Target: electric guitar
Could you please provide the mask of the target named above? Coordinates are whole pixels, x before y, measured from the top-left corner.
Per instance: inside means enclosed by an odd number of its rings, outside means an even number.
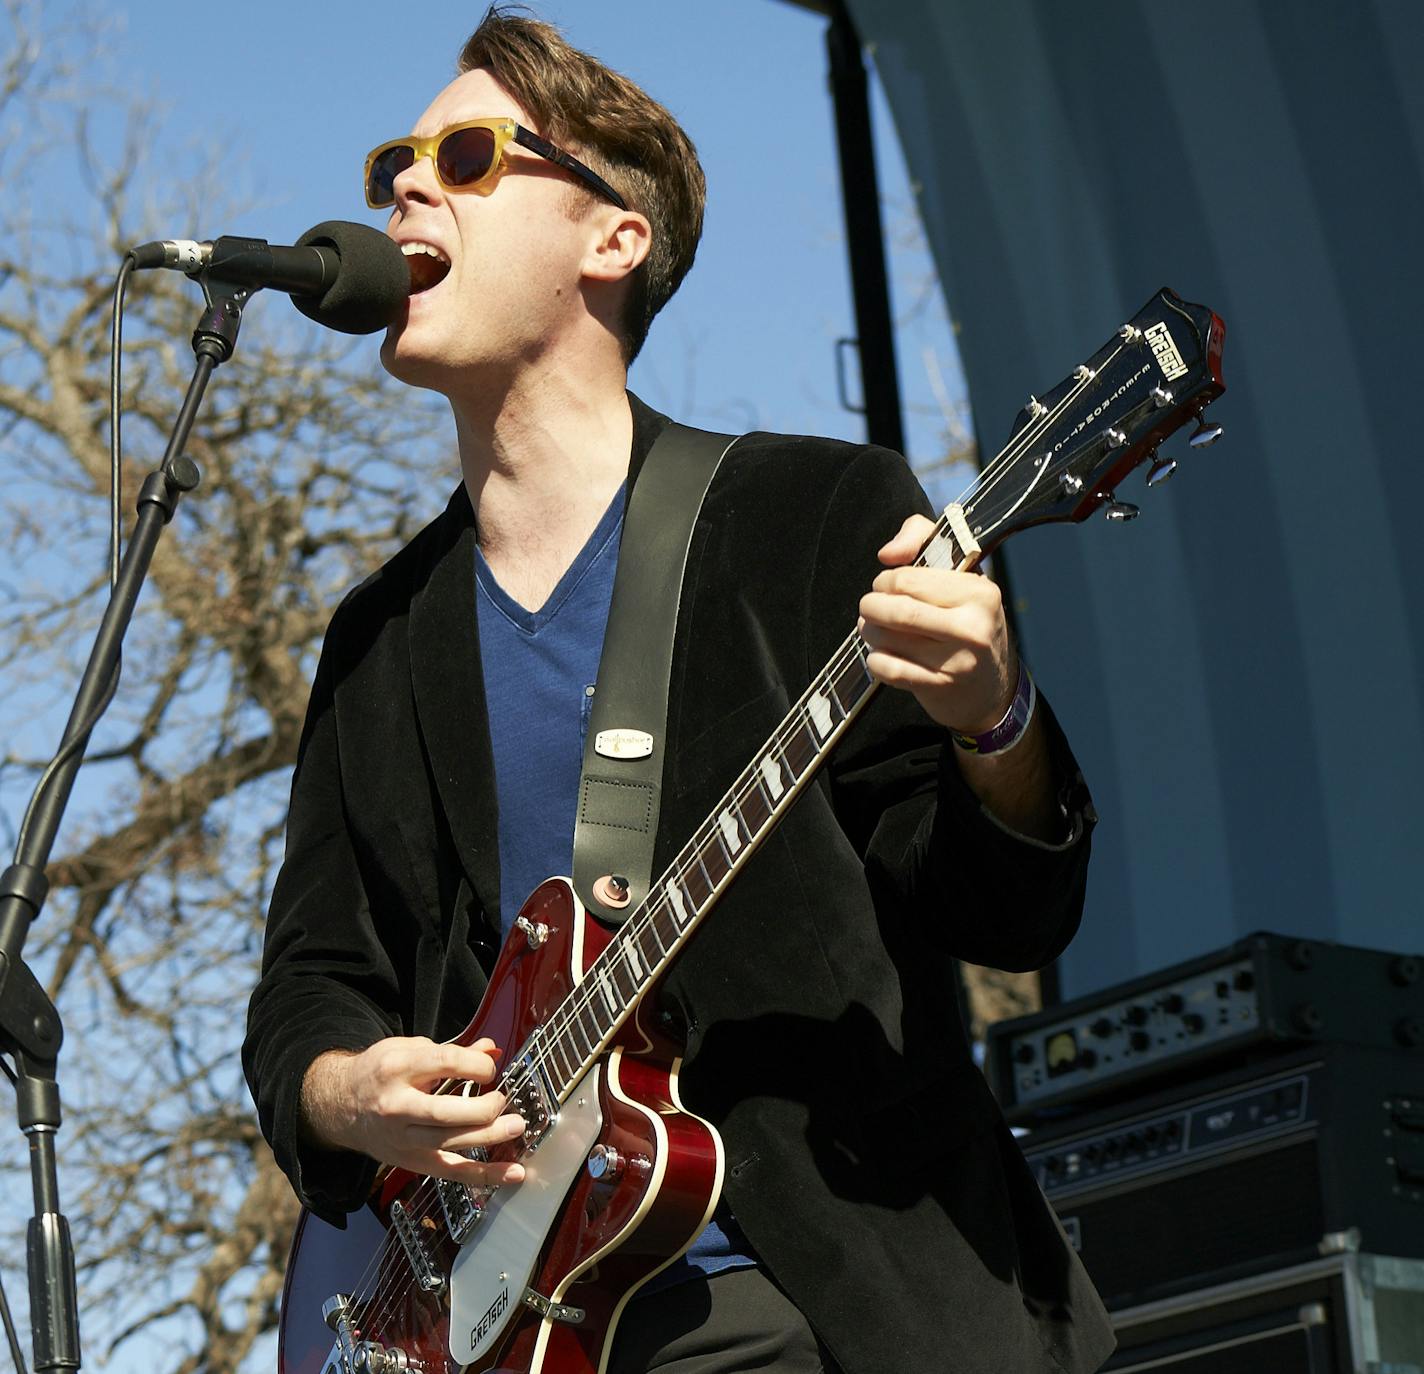
[[[678,1092],[679,1048],[657,1032],[646,993],[808,783],[876,689],[866,667],[867,644],[853,631],[810,683],[777,729],[624,923],[612,930],[587,916],[568,878],[551,878],[530,895],[498,957],[485,996],[458,1043],[489,1037],[509,1051],[497,1085],[528,1125],[522,1138],[473,1157],[522,1161],[527,1176],[517,1185],[488,1190],[388,1169],[344,1232],[303,1213],[290,1255],[279,1330],[280,1374],[455,1374],[599,1374],[624,1307],[640,1286],[689,1247],[713,1214],[723,1182],[722,1144],[715,1128],[684,1108]],[[1017,529],[1038,523],[1082,520],[1101,507],[1112,520],[1131,519],[1137,508],[1117,499],[1114,488],[1136,466],[1151,459],[1148,485],[1164,481],[1176,465],[1156,453],[1163,440],[1194,417],[1193,447],[1205,446],[1221,434],[1201,413],[1222,391],[1223,323],[1214,313],[1163,290],[1069,377],[1019,412],[1009,444],[940,518],[917,563],[969,569]],[[451,1082],[441,1091],[477,1093],[477,1085]]]

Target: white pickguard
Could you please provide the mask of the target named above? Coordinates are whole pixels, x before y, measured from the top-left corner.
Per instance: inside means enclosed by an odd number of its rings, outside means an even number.
[[[511,1320],[521,1312],[524,1294],[559,1210],[603,1126],[598,1094],[602,1067],[596,1064],[567,1098],[537,1149],[523,1160],[526,1172],[522,1182],[496,1190],[473,1234],[457,1254],[450,1277],[449,1341],[451,1357],[460,1365],[470,1364],[488,1352]]]

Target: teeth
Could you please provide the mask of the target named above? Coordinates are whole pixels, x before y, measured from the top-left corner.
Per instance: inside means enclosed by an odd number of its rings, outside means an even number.
[[[420,254],[432,257],[448,266],[450,262],[448,256],[439,249],[427,243],[416,241],[411,241],[400,244],[402,253],[408,257]]]

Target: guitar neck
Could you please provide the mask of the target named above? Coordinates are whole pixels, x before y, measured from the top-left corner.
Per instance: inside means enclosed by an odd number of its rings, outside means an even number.
[[[858,631],[850,633],[677,856],[651,886],[647,897],[630,915],[586,971],[582,981],[547,1020],[522,1058],[536,1057],[561,1102],[581,1078],[751,856],[776,827],[850,725],[868,703],[878,685],[865,666],[870,649]],[[963,567],[965,560],[947,515],[941,518],[915,566]]]

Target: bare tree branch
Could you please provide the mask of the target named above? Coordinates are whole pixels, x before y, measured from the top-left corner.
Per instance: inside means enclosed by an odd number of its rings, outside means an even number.
[[[66,1208],[75,1226],[89,1357],[143,1340],[146,1363],[174,1374],[236,1374],[274,1327],[295,1201],[255,1126],[237,1060],[247,990],[255,980],[263,910],[278,857],[289,783],[317,649],[334,602],[437,512],[441,491],[427,479],[445,457],[430,450],[431,407],[382,379],[366,344],[325,335],[274,303],[250,310],[237,356],[217,373],[188,450],[205,474],[158,548],[127,645],[120,691],[96,734],[49,874],[53,893],[26,951],[65,1015],[66,1128],[61,1137]],[[122,246],[154,237],[156,227],[138,219],[136,186],[172,184],[222,210],[200,177],[146,177],[140,152],[162,134],[146,111],[134,109],[111,161],[89,137],[90,113],[66,85],[66,56],[29,0],[0,0],[14,36],[0,56],[0,122],[42,118],[67,129],[94,199],[89,230],[46,224],[48,239],[66,236],[67,252],[26,253],[35,225],[20,206],[0,211],[0,360],[0,468],[15,537],[0,558],[0,666],[9,689],[0,707],[0,794],[16,815],[56,739],[103,603],[109,472],[108,349],[112,284]],[[171,273],[134,280],[124,335],[124,485],[129,500],[162,447],[193,367],[188,340],[202,303],[191,284]],[[184,218],[185,207],[156,206],[161,223]]]

